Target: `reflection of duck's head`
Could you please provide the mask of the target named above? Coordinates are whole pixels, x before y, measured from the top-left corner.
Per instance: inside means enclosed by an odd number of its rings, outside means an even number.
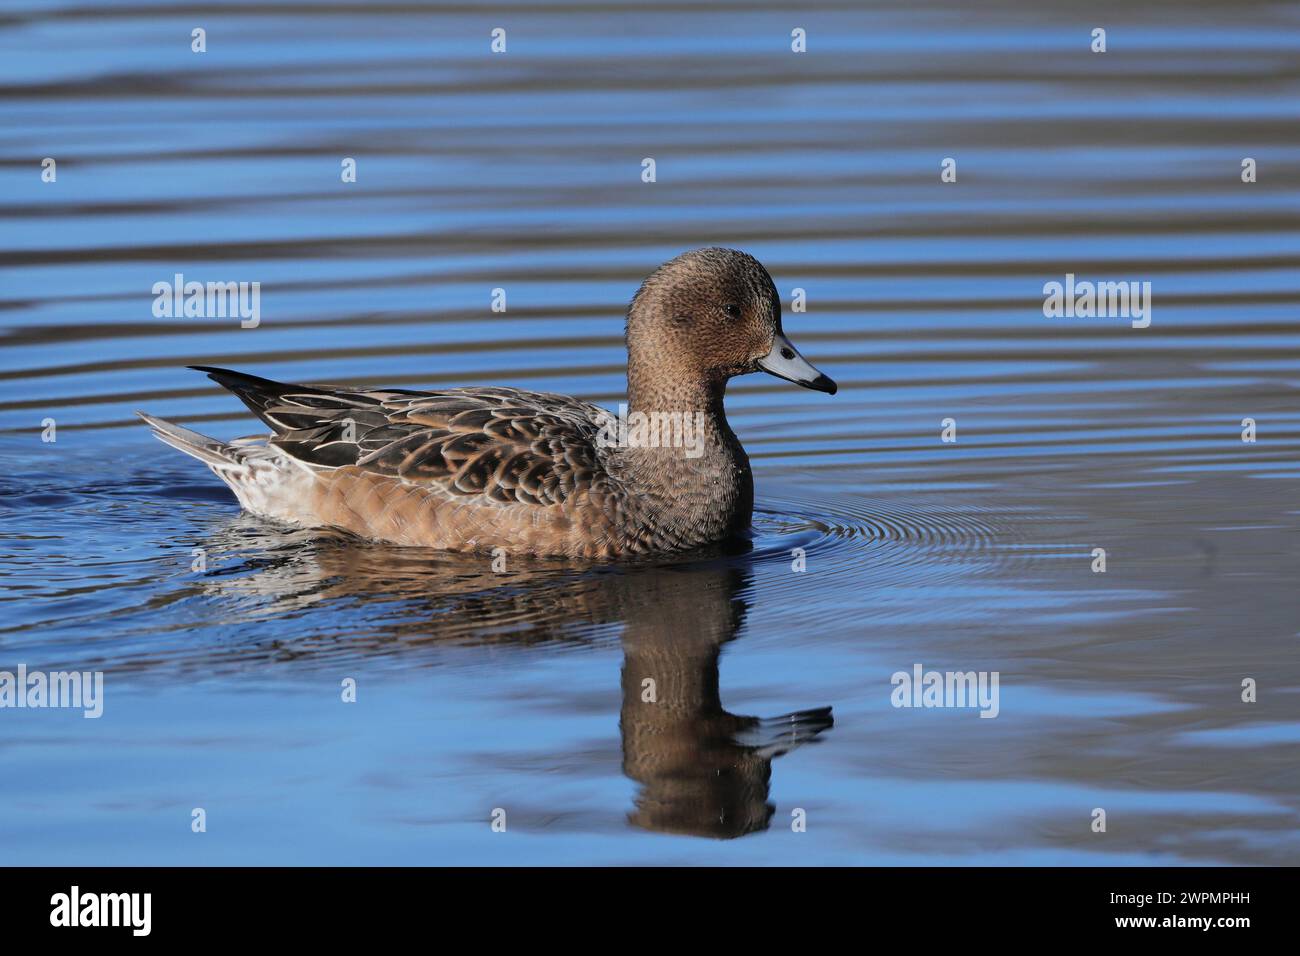
[[[829,707],[767,720],[733,715],[720,702],[718,661],[722,645],[736,635],[747,609],[740,594],[749,576],[746,569],[722,566],[683,573],[655,572],[637,587],[644,612],[628,616],[624,634],[623,700],[621,718],[625,773],[642,785],[630,820],[638,826],[658,831],[727,838],[766,828],[775,808],[767,801],[772,759],[817,735],[832,724]]]

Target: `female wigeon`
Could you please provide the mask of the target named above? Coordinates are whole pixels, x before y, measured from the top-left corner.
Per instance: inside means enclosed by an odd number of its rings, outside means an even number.
[[[719,542],[749,528],[754,488],[748,458],[726,419],[722,401],[729,378],[761,370],[809,388],[834,394],[837,385],[805,360],[782,333],[779,295],[767,270],[753,256],[731,249],[707,248],[686,253],[661,266],[640,285],[627,314],[629,428],[615,423],[607,409],[566,396],[501,387],[474,387],[425,392],[397,389],[355,389],[286,384],[219,368],[196,367],[239,397],[274,433],[263,438],[225,443],[140,412],[160,440],[208,464],[249,512],[306,527],[336,527],[370,539],[442,549],[593,558],[608,558],[674,552]]]

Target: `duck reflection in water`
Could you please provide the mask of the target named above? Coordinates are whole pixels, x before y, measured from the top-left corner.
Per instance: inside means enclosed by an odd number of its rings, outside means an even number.
[[[722,707],[719,688],[719,659],[724,644],[736,637],[748,607],[742,595],[750,576],[747,568],[726,566],[687,572],[656,570],[638,585],[628,582],[640,598],[630,596],[626,608],[623,649],[621,730],[624,772],[641,786],[629,821],[649,830],[729,839],[767,828],[775,809],[768,799],[772,759],[811,740],[834,724],[829,706],[767,719],[734,715]]]
[[[445,644],[541,644],[552,641],[597,643],[619,625],[624,655],[620,723],[624,773],[640,786],[628,821],[647,830],[729,839],[767,828],[776,808],[768,800],[772,760],[815,738],[834,724],[829,706],[763,719],[729,713],[721,703],[718,665],[723,647],[738,636],[748,610],[756,560],[750,555],[712,551],[688,563],[586,568],[537,561],[502,574],[461,557],[316,537],[309,543],[289,539],[253,558],[219,559],[221,572],[197,580],[199,590],[231,602],[231,609],[254,618],[302,610],[305,604],[336,603],[341,610],[358,600],[385,605],[381,627],[298,648],[254,644],[222,648],[221,656],[292,658],[298,668],[318,658],[399,653],[407,666],[419,667],[427,650]],[[246,551],[249,540],[233,526],[230,538],[209,543],[212,553]]]

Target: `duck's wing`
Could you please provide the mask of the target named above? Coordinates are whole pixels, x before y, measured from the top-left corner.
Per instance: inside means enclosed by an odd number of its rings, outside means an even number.
[[[281,383],[223,369],[196,367],[233,392],[275,432],[268,442],[294,459],[315,468],[353,467],[414,483],[436,485],[455,495],[481,495],[499,502],[547,505],[561,503],[575,492],[604,484],[597,439],[604,411],[597,406],[565,396],[501,387],[451,389],[432,393],[397,389],[350,389]]]

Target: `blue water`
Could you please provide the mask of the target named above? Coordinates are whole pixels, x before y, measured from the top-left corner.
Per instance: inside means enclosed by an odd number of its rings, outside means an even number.
[[[422,3],[13,3],[0,17],[0,670],[102,670],[105,712],[0,708],[0,862],[12,864],[587,864],[1286,864],[1300,861],[1300,665],[1296,656],[1300,467],[1300,11],[1286,2],[753,4],[549,3],[481,10]],[[842,389],[833,399],[758,376],[732,382],[727,414],[754,462],[758,506],[750,551],[609,569],[536,563],[497,576],[482,559],[396,549],[280,528],[247,516],[206,469],[153,441],[131,414],[138,407],[224,438],[258,430],[238,402],[184,365],[224,365],[283,380],[426,387],[508,383],[618,406],[624,389],[623,313],[641,278],[673,254],[710,243],[744,248],[766,263],[786,303],[785,331]],[[260,281],[262,322],[153,317],[151,286],[180,272],[189,280]],[[1000,713],[891,706],[892,673],[924,669],[999,673]],[[1078,278],[1152,282],[1152,319],[1043,317],[1043,284]],[[638,708],[639,678],[660,674],[671,719]],[[508,29],[507,54],[487,48],[494,26]],[[789,52],[792,28],[808,30],[808,53]],[[942,158],[957,158],[958,182],[939,182]],[[189,52],[193,27],[207,29],[208,53]],[[339,181],[342,157],[358,160],[357,183]],[[1108,53],[1087,49],[1097,25],[1108,29]],[[1244,156],[1258,161],[1258,182],[1240,181]],[[508,312],[489,311],[496,287],[508,290]],[[656,158],[657,182],[641,182],[642,158]],[[57,181],[41,182],[42,158],[57,159]]]

